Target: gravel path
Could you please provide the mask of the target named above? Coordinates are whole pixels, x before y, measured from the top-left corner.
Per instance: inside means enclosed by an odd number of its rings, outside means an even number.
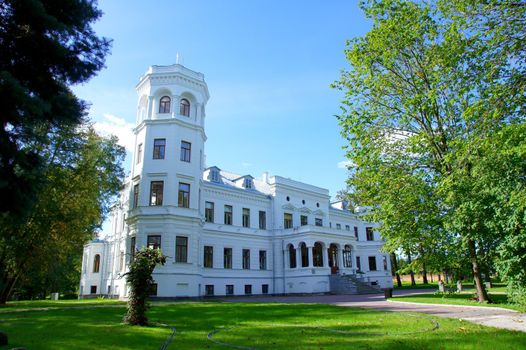
[[[507,309],[495,307],[462,306],[458,305],[425,304],[405,302],[389,301],[384,299],[383,294],[371,294],[367,295],[323,295],[301,296],[236,297],[223,300],[227,302],[268,302],[291,303],[314,303],[329,304],[347,307],[369,308],[388,311],[411,312],[418,312],[440,317],[453,318],[460,319],[478,324],[517,331],[526,332],[526,313],[521,313]],[[416,290],[394,290],[394,296],[410,295],[435,292],[435,290],[428,290],[418,289]]]

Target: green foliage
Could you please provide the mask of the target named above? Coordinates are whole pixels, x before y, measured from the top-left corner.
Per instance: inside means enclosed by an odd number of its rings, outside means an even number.
[[[46,162],[46,172],[42,174],[41,188],[34,199],[35,203],[31,212],[22,219],[12,216],[5,217],[0,228],[0,264],[3,284],[0,289],[3,303],[7,299],[15,283],[20,282],[19,294],[28,297],[41,297],[50,292],[75,292],[78,285],[80,259],[84,244],[93,237],[108,212],[110,201],[119,191],[124,174],[121,164],[125,156],[125,150],[117,144],[115,138],[107,139],[96,134],[92,128],[64,128],[53,135],[52,144],[41,152]]]
[[[130,270],[125,274],[127,283],[130,289],[129,293],[128,308],[124,321],[132,325],[147,325],[148,321],[146,314],[148,308],[147,299],[150,293],[151,287],[154,281],[152,277],[153,271],[158,264],[164,265],[166,261],[166,257],[162,253],[160,249],[144,248],[134,254],[132,263],[130,265]]]
[[[380,231],[387,241],[385,248],[392,253],[398,250],[416,255],[412,268],[418,265],[433,270],[456,270],[459,275],[467,264],[471,265],[480,300],[487,300],[487,295],[481,281],[481,270],[491,271],[503,250],[502,242],[509,242],[520,254],[521,248],[507,238],[510,232],[509,217],[524,217],[524,207],[508,201],[522,193],[525,181],[521,153],[525,105],[526,39],[524,22],[526,5],[521,1],[519,7],[507,2],[449,1],[432,3],[403,0],[374,1],[361,2],[365,15],[373,21],[373,28],[365,36],[349,40],[345,53],[351,67],[334,86],[346,92],[339,120],[343,135],[348,141],[347,155],[354,165],[350,172],[349,186],[352,190],[353,202],[373,207],[370,219],[381,223]],[[513,232],[517,236],[523,229],[523,225],[516,225]],[[516,137],[505,138],[505,133]]]
[[[0,55],[0,105],[1,114],[0,143],[0,198],[10,198],[0,202],[0,215],[9,215],[22,216],[31,210],[36,195],[43,184],[42,173],[46,172],[46,162],[42,152],[49,143],[51,136],[64,126],[77,126],[85,120],[86,103],[80,100],[71,92],[69,85],[85,82],[103,67],[105,55],[109,52],[110,43],[107,39],[97,37],[90,25],[102,15],[96,7],[96,2],[85,0],[51,1],[5,0],[0,3],[0,41],[2,48]]]

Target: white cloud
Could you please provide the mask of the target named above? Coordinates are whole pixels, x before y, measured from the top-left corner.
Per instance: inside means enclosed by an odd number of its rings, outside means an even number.
[[[118,137],[118,141],[119,145],[125,147],[127,151],[133,151],[135,139],[133,131],[134,124],[126,122],[125,118],[121,118],[110,114],[103,114],[104,121],[99,121],[94,124],[94,129],[98,132],[103,135],[114,135]]]
[[[341,169],[347,169],[354,166],[354,163],[350,160],[345,160],[337,163],[337,167]]]

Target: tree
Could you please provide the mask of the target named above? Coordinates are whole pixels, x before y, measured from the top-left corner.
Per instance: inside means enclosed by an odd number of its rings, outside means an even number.
[[[481,266],[482,242],[497,242],[502,233],[488,229],[497,225],[490,215],[496,207],[483,206],[484,200],[491,199],[481,191],[492,183],[480,183],[474,170],[477,164],[490,160],[475,151],[491,134],[508,125],[523,122],[524,93],[513,88],[515,82],[523,83],[516,61],[518,54],[517,44],[504,44],[506,35],[497,30],[487,38],[473,24],[498,23],[508,29],[517,27],[510,21],[485,20],[488,14],[478,12],[472,20],[461,19],[458,14],[482,7],[477,0],[468,1],[471,7],[464,7],[459,0],[449,9],[447,2],[437,4],[394,0],[380,1],[364,1],[361,6],[367,16],[373,20],[373,29],[363,37],[350,40],[346,52],[351,67],[335,85],[346,93],[339,119],[343,134],[348,140],[347,156],[355,166],[348,185],[355,190],[360,203],[373,206],[373,219],[382,223],[380,231],[387,239],[387,247],[413,249],[425,253],[435,246],[458,250],[454,255],[460,256],[467,251],[479,300],[486,301],[488,297],[481,279]],[[524,22],[522,3],[514,14]],[[508,54],[502,54],[495,45],[509,47]],[[512,95],[503,97],[500,88],[505,88]],[[450,241],[458,242],[457,246],[451,246]],[[511,18],[510,11],[504,11]]]
[[[15,216],[5,217],[0,226],[0,264],[1,270],[0,303],[5,303],[19,279],[36,282],[45,278],[48,283],[53,282],[46,273],[61,271],[63,266],[72,265],[72,259],[80,260],[83,245],[95,235],[108,211],[111,199],[118,194],[124,175],[121,164],[125,156],[124,148],[117,145],[115,137],[108,139],[98,136],[92,128],[63,128],[52,134],[51,142],[45,142],[51,147],[40,150],[42,157],[46,162],[45,171],[42,175],[41,188],[35,196],[32,211],[22,219]]]
[[[44,155],[42,151],[49,143],[53,133],[65,126],[75,126],[84,122],[86,103],[78,99],[69,89],[70,85],[85,82],[103,67],[105,55],[109,52],[110,43],[108,39],[97,37],[90,25],[102,15],[92,0],[48,1],[7,0],[0,2],[0,105],[1,114],[0,143],[0,198],[10,198],[0,202],[0,216],[18,216],[29,215],[38,192],[43,185],[42,174],[46,172]]]
[[[154,282],[152,276],[153,271],[158,264],[164,265],[166,261],[166,257],[162,253],[160,249],[144,248],[134,254],[133,259],[131,263],[129,272],[125,273],[126,279],[130,289],[128,304],[127,303],[128,310],[123,321],[132,325],[147,325],[148,321],[146,316],[146,312],[148,308],[147,299],[150,294],[151,287]]]

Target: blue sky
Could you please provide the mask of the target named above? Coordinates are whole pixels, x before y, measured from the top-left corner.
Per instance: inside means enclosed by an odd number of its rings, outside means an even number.
[[[166,65],[175,63],[177,52],[182,56],[182,63],[188,68],[204,73],[211,97],[207,105],[206,131],[208,138],[205,148],[207,166],[215,165],[232,172],[259,177],[265,171],[329,189],[333,197],[339,189],[344,188],[347,171],[340,166],[344,160],[343,141],[335,116],[338,112],[342,94],[329,86],[348,65],[344,57],[345,40],[362,35],[371,27],[355,1],[232,1],[228,0],[158,1],[141,1],[99,0],[99,6],[105,15],[93,26],[98,34],[113,39],[111,54],[107,57],[106,68],[86,84],[73,88],[78,95],[91,103],[90,116],[100,130],[117,134],[124,145],[131,142],[130,130],[135,120],[137,97],[134,87],[149,65]],[[125,166],[129,169],[130,157],[129,153]]]

